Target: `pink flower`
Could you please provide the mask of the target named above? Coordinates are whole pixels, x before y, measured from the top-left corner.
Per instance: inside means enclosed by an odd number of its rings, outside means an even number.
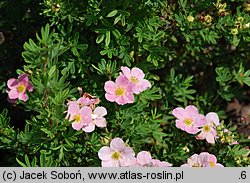
[[[98,153],[98,157],[102,160],[102,167],[120,167],[129,166],[134,159],[135,154],[132,148],[126,146],[124,142],[121,138],[115,138],[111,141],[110,146],[110,147],[105,146],[100,149]]]
[[[207,142],[213,144],[215,143],[215,141],[217,134],[215,127],[215,125],[218,126],[220,124],[218,115],[216,113],[212,112],[211,112],[206,115],[206,122],[203,126],[200,134],[196,136],[196,139],[201,140],[206,139]]]
[[[206,152],[201,152],[203,153],[198,154],[200,155],[196,154],[192,155],[189,159],[188,157],[187,164],[184,164],[180,166],[182,167],[222,167],[224,166],[218,163],[217,162],[217,158],[213,155]]]
[[[180,166],[182,167],[202,167],[203,165],[202,160],[201,162],[200,158],[198,154],[196,154],[192,155],[189,159],[188,157],[187,164],[184,164]]]
[[[205,165],[205,167],[225,167],[221,164],[216,162],[218,161],[217,160],[216,156],[215,156],[212,154],[208,154],[207,157],[207,161]]]
[[[174,109],[172,113],[177,119],[176,122],[176,127],[191,134],[195,134],[199,132],[200,131],[199,128],[200,127],[206,122],[205,119],[204,115],[198,113],[198,111],[196,107],[192,105],[189,105],[184,109],[180,107]]]
[[[136,161],[138,165],[143,167],[152,166],[152,157],[150,153],[146,151],[142,151],[138,153],[136,159],[138,161]]]
[[[156,159],[152,159],[151,163],[152,161],[152,166],[155,167],[170,167],[173,165],[167,162],[163,161],[161,161]]]
[[[138,94],[146,89],[151,87],[151,85],[149,81],[145,79],[144,80],[145,75],[141,69],[137,68],[132,68],[131,70],[127,67],[121,67],[122,72],[132,84],[133,88],[132,87],[133,93]]]
[[[142,151],[138,153],[136,159],[135,163],[131,166],[139,167],[137,166],[142,167],[169,167],[173,165],[167,162],[163,161],[162,161],[155,159],[153,159],[150,153],[146,151]]]
[[[92,110],[90,107],[87,107],[85,106],[80,109],[76,102],[71,102],[69,105],[66,118],[69,118],[70,121],[73,121],[72,125],[73,129],[78,130],[82,129],[85,126],[90,125],[88,124],[92,122],[92,116],[91,118]]]
[[[91,132],[94,131],[95,127],[95,126],[102,127],[100,128],[106,127],[106,118],[105,120],[104,116],[107,115],[107,111],[106,108],[102,107],[96,107],[92,115],[92,122],[87,125],[88,126],[83,127],[83,131],[87,132]]]
[[[27,75],[25,74],[21,74],[23,75],[18,76],[18,79],[12,78],[7,81],[7,85],[8,87],[7,91],[8,95],[8,101],[12,103],[13,103],[18,99],[23,101],[27,101],[28,99],[28,94],[27,96],[26,91],[32,92],[33,90],[33,88],[29,81],[29,79]]]
[[[130,83],[124,75],[120,75],[116,80],[115,82],[111,81],[107,81],[105,84],[104,88],[106,92],[105,97],[108,101],[112,102],[116,102],[120,105],[123,105],[129,103],[133,103],[134,101],[134,96],[132,92],[132,87]]]

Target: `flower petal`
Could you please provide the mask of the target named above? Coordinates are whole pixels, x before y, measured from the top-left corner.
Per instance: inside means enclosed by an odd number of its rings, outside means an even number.
[[[120,75],[116,78],[115,83],[120,86],[124,86],[128,85],[129,81],[127,78],[128,77],[126,77],[122,74]]]
[[[206,120],[211,123],[215,124],[217,127],[220,123],[220,121],[218,116],[217,113],[213,112],[209,112],[206,116]]]
[[[122,66],[121,69],[123,74],[129,79],[131,76],[131,72],[129,68],[125,66]]]
[[[107,115],[107,111],[105,107],[99,106],[101,107],[96,107],[94,111],[94,114],[97,114],[99,116],[103,116]]]
[[[115,151],[123,151],[126,147],[124,141],[120,138],[116,138],[112,139],[112,140],[110,144],[110,148]]]
[[[107,93],[106,92],[105,97],[108,101],[113,102],[115,101],[117,96],[115,94],[111,94]]]
[[[72,124],[72,128],[78,131],[81,130],[84,125],[82,123],[78,122],[73,122]]]
[[[13,89],[16,88],[19,82],[14,78],[12,78],[7,81],[7,85],[9,89]]]
[[[101,165],[102,163],[102,167],[120,167],[119,161],[117,160],[111,160],[113,159],[106,161],[102,161]]]
[[[112,81],[108,81],[106,82],[105,83],[104,88],[107,93],[111,94],[115,94],[116,87],[116,83]]]
[[[19,82],[29,83],[27,82],[29,82],[29,78],[28,78],[27,74],[24,73],[24,74],[19,75],[18,78]]]
[[[179,107],[178,107],[174,109],[172,113],[174,116],[180,120],[185,120],[187,117],[187,113],[183,108]]]
[[[82,128],[83,130],[84,131],[88,133],[93,132],[95,129],[95,124],[92,122],[90,123],[86,126]]]
[[[101,127],[101,128],[106,127],[106,119],[102,117],[100,118],[98,118],[94,120],[96,126]]]
[[[136,77],[139,81],[143,79],[145,76],[145,75],[141,69],[134,67],[136,68],[132,68],[131,73],[131,75]]]
[[[198,113],[199,115],[198,110],[194,105],[190,105],[185,108],[186,114],[187,112],[189,116],[196,116]]]
[[[28,99],[28,95],[24,92],[25,93],[20,93],[18,98],[23,101],[26,102]]]
[[[112,156],[112,152],[113,152],[110,147],[104,146],[98,151],[98,156],[101,160],[105,161],[110,160]]]
[[[118,97],[114,100],[118,103],[116,104],[122,105],[127,104],[129,100],[123,96],[120,96]]]
[[[146,151],[142,151],[138,153],[137,156],[137,162],[142,165],[146,165],[150,163],[152,159],[152,157],[150,153]]]
[[[13,89],[9,91],[8,94],[9,98],[12,99],[17,99],[19,96],[19,94],[17,90]]]

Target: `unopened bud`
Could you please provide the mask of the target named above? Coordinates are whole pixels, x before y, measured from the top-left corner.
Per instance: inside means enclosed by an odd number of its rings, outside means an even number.
[[[231,28],[231,34],[233,35],[237,35],[238,33],[238,29],[237,28],[233,28],[232,30]]]
[[[204,21],[207,23],[211,23],[213,19],[210,15],[206,15],[204,18]]]
[[[194,17],[189,15],[190,16],[187,16],[188,23],[189,22],[193,22],[194,21]]]

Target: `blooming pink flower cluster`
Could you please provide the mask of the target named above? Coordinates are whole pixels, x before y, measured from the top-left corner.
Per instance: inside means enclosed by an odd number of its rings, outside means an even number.
[[[27,96],[26,91],[32,92],[33,90],[33,88],[31,84],[27,75],[26,74],[22,74],[18,76],[18,79],[12,78],[10,78],[7,82],[8,89],[7,90],[8,96],[7,100],[11,103],[14,103],[18,99],[25,102],[28,100],[28,94]]]
[[[184,164],[180,166],[182,167],[225,167],[221,164],[217,163],[217,157],[212,154],[207,153],[209,152],[203,152],[199,154],[200,155],[196,154],[192,155],[189,159],[188,157],[187,164]]]
[[[151,87],[151,85],[149,81],[145,79],[144,80],[145,75],[142,70],[138,68],[134,68],[130,69],[127,67],[122,67],[124,66],[121,67],[122,73],[116,78],[115,82],[111,81],[109,81],[105,82],[105,84],[104,88],[106,92],[105,97],[108,101],[118,103],[119,105],[123,105],[129,103],[133,103],[134,101],[134,94],[138,94],[146,89]]]
[[[85,93],[83,96],[76,101],[72,101],[68,102],[68,108],[66,118],[72,121],[72,125],[73,129],[77,130],[77,131],[82,129],[83,131],[87,132],[91,132],[95,130],[95,126],[99,127],[101,128],[106,127],[106,120],[104,117],[107,113],[107,112],[106,108],[101,106],[95,107],[95,105],[99,103],[99,99],[91,96],[90,95]]]
[[[113,138],[110,144],[110,147],[106,146],[103,147],[99,150],[98,155],[99,157],[102,161],[102,167],[167,167],[172,166],[170,163],[158,160],[152,158],[150,153],[146,151],[142,151],[138,153],[136,157],[134,151],[131,147],[127,147],[124,142],[121,138]]]
[[[196,139],[201,140],[206,139],[208,143],[215,143],[215,139],[217,138],[216,125],[217,127],[220,123],[218,115],[214,112],[209,112],[205,117],[203,114],[199,114],[198,110],[195,106],[191,105],[190,105],[185,108],[186,109],[179,107],[175,108],[172,113],[177,119],[176,120],[176,127],[191,134],[196,134],[200,132],[196,137]]]

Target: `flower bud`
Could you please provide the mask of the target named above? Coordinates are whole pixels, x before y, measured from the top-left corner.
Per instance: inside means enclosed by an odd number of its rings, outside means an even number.
[[[204,18],[204,20],[205,22],[210,24],[211,23],[213,19],[210,15],[206,15]]]
[[[231,28],[231,34],[233,35],[237,35],[238,33],[238,29],[237,28],[233,28],[232,30]]]
[[[193,22],[194,21],[194,17],[189,15],[190,16],[187,16],[188,23],[189,22]]]

